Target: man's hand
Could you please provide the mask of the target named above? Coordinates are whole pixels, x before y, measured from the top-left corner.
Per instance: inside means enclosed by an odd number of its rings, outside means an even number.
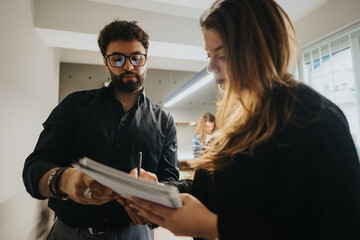
[[[108,202],[115,199],[116,194],[110,189],[100,184],[90,177],[86,175],[77,169],[75,168],[67,168],[64,172],[60,180],[60,191],[67,194],[73,201],[83,204],[100,205]],[[88,188],[92,191],[91,198],[87,198],[84,193]]]
[[[141,168],[140,171],[140,175],[139,177],[146,180],[154,182],[158,182],[158,180],[157,176],[153,173],[146,171],[145,170]],[[135,168],[131,170],[130,175],[137,177],[138,175],[138,168]]]

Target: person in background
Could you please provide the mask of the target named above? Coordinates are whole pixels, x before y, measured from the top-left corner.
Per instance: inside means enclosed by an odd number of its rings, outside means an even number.
[[[201,152],[204,148],[204,147],[207,143],[211,137],[211,134],[214,132],[215,128],[215,116],[209,112],[206,112],[201,116],[196,129],[194,133],[194,136],[192,140],[192,144],[193,154],[194,158],[195,158],[199,157]]]
[[[217,0],[200,20],[209,59],[208,71],[213,73],[217,83],[223,85],[224,91],[219,103],[216,115],[217,131],[198,159],[193,162],[198,168],[189,194],[180,194],[184,206],[178,209],[171,209],[134,197],[130,199],[130,206],[138,210],[140,215],[157,224],[169,229],[176,234],[211,239],[252,239],[301,240],[305,239],[352,240],[360,239],[360,169],[359,160],[346,118],[341,110],[333,103],[308,86],[295,80],[288,70],[297,51],[292,50],[296,47],[294,30],[291,22],[284,10],[274,0]]]
[[[36,199],[49,199],[48,206],[55,212],[56,220],[47,238],[49,240],[55,239],[68,240],[103,239],[125,239],[134,240],[153,239],[155,233],[146,225],[140,225],[146,222],[129,207],[120,205],[114,200],[116,195],[112,190],[101,185],[75,168],[71,167],[71,163],[85,156],[99,162],[123,171],[128,172],[137,167],[137,155],[141,150],[143,157],[143,168],[156,174],[152,176],[160,181],[178,181],[179,174],[177,158],[177,145],[176,130],[173,118],[170,114],[151,102],[145,95],[143,85],[146,77],[149,41],[149,36],[134,22],[115,20],[103,28],[99,35],[98,42],[106,70],[110,73],[112,82],[108,87],[99,89],[75,92],[66,97],[52,112],[43,125],[44,129],[41,134],[35,149],[26,160],[23,172],[23,178],[27,191]]]

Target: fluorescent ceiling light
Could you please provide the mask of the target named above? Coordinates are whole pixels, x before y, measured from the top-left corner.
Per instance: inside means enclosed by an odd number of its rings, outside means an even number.
[[[169,96],[165,98],[164,108],[165,107],[169,107],[190,94],[203,86],[214,79],[213,74],[209,74],[206,69],[205,67],[204,69],[197,74]]]

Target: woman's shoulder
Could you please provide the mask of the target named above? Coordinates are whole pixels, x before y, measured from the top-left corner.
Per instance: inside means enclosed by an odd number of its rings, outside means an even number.
[[[294,109],[294,117],[301,120],[302,116],[305,120],[316,123],[317,122],[327,122],[338,121],[343,122],[347,124],[347,121],[345,116],[341,109],[334,103],[330,100],[315,90],[308,86],[304,84],[300,84],[297,88],[297,93],[295,98]]]
[[[297,144],[315,139],[323,138],[327,136],[338,136],[349,137],[350,135],[349,125],[344,114],[338,106],[315,90],[304,84],[300,83],[293,86],[280,89],[276,94],[278,104],[288,104],[288,108],[282,112],[279,113],[281,117],[278,123],[278,127],[273,136],[272,141],[268,144],[278,144],[288,146],[288,145]],[[282,97],[278,96],[282,93]]]
[[[305,84],[300,84],[291,90],[293,93],[293,105],[291,110],[291,114],[285,126],[280,132],[279,136],[288,139],[289,137],[297,139],[300,136],[309,139],[327,136],[350,136],[349,126],[346,117],[340,108],[330,100]]]

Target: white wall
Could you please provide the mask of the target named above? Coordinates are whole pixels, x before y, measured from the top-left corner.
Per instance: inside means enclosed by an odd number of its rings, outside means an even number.
[[[302,47],[319,39],[325,36],[333,33],[360,20],[360,0],[332,0],[327,3],[314,11],[310,14],[296,22],[294,25],[297,35],[300,46]]]
[[[0,5],[0,25],[1,39],[0,50],[1,54],[0,61],[0,150],[0,239],[12,240],[33,239],[31,232],[37,220],[39,202],[33,199],[26,193],[22,180],[22,170],[25,158],[30,154],[34,147],[39,134],[42,128],[41,124],[46,118],[53,107],[57,104],[58,94],[59,56],[58,51],[45,45],[33,28],[33,1],[25,0],[1,0]]]

